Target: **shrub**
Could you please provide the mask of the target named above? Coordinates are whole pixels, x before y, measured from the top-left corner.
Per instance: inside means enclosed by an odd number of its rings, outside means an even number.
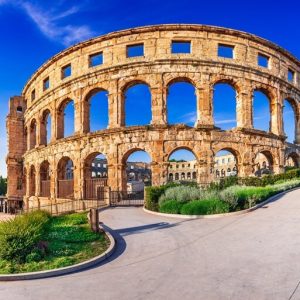
[[[17,216],[15,219],[0,223],[0,258],[10,261],[24,262],[27,256],[33,251],[47,229],[49,225],[50,217],[48,213],[43,211],[36,211],[21,216]]]
[[[239,199],[237,193],[231,188],[233,187],[230,187],[220,192],[220,196],[222,200],[223,201],[229,205],[230,211],[235,211],[239,204]]]
[[[26,261],[27,263],[36,262],[40,261],[43,257],[42,253],[38,249],[34,249],[33,251],[26,256]]]
[[[213,190],[203,190],[201,194],[201,196],[199,200],[221,200],[220,196],[219,191]]]
[[[217,182],[213,182],[208,186],[208,190],[222,190],[230,186],[238,184],[238,182],[239,178],[236,176],[230,176],[222,178]]]
[[[164,202],[160,204],[159,209],[160,212],[165,213],[175,214],[179,214],[184,203],[176,201],[177,200],[167,200],[169,201],[164,201]]]
[[[216,214],[225,213],[229,212],[229,204],[219,200],[203,200],[199,201],[195,200],[187,203],[182,206],[181,210],[181,214],[190,215],[203,215]]]
[[[168,184],[160,186],[150,186],[145,188],[145,207],[150,210],[154,211],[158,211],[159,207],[158,204],[160,196],[165,192],[168,188],[177,186],[180,184],[172,183],[168,183]]]
[[[164,194],[160,196],[159,201],[159,205],[165,201],[171,200],[175,200],[179,202],[187,202],[192,200],[196,200],[201,198],[201,191],[198,187],[186,186],[179,186],[175,187],[172,187],[167,189]]]

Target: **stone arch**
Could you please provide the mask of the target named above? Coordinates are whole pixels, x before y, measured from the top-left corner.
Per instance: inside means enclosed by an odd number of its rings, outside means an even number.
[[[174,181],[181,180],[197,180],[197,176],[197,172],[194,169],[197,164],[198,160],[198,159],[193,150],[192,150],[188,147],[180,146],[182,147],[177,147],[170,152],[167,157],[168,163],[168,173],[167,180],[171,181],[176,180]],[[175,172],[175,178],[173,175],[171,178],[169,174],[174,174],[172,173]],[[196,174],[193,178],[192,173],[193,172],[195,172]],[[185,152],[178,153],[182,150],[187,151]],[[176,155],[175,156],[171,160],[172,155]],[[179,161],[176,157],[180,157]],[[177,172],[178,175],[176,175]],[[177,151],[177,156],[176,154]]]
[[[64,198],[73,199],[74,197],[74,166],[73,162],[71,158],[67,156],[63,156],[59,161],[57,165],[58,190],[58,198]]]
[[[52,120],[51,116],[51,112],[49,109],[45,109],[42,114],[40,120],[40,141],[41,145],[48,145],[51,140],[51,124]],[[49,131],[50,128],[50,133]],[[49,123],[50,121],[50,125]]]
[[[183,146],[179,146],[174,148],[170,151],[169,152],[167,155],[167,161],[169,161],[170,156],[175,152],[179,150],[185,150],[191,152],[195,157],[198,162],[198,158],[199,159],[197,155],[193,149],[191,147],[182,145]]]
[[[213,154],[213,158],[212,162],[213,162],[212,172],[214,177],[236,176],[238,176],[240,171],[241,163],[241,157],[240,152],[233,147],[229,146],[219,146],[214,149]],[[229,168],[232,170],[230,173],[226,172]],[[217,155],[220,154],[219,156]]]
[[[272,123],[276,119],[274,115],[276,112],[275,108],[276,92],[271,88],[270,87],[260,83],[256,83],[253,87],[252,92],[252,120],[253,128],[266,131],[269,132],[274,131],[273,125],[276,125]],[[263,112],[263,116],[257,116],[256,108],[255,105],[257,101],[256,99],[260,97],[262,98],[265,97],[268,102],[268,108],[269,106],[268,112],[264,112],[260,109],[261,113]],[[265,120],[266,118],[269,122],[269,124],[258,125],[260,124],[262,119]]]
[[[48,160],[44,160],[40,165],[40,196],[43,197],[50,197],[50,164]]]
[[[70,124],[73,128],[69,131],[73,131],[74,134],[75,130],[75,112],[76,114],[75,107],[75,102],[71,98],[67,98],[65,99],[59,103],[57,111],[57,134],[57,138],[60,139],[66,137],[65,130],[66,132],[66,120],[65,111],[69,104],[70,105],[74,105],[73,114],[71,117]]]
[[[108,127],[109,121],[109,102],[108,97],[109,93],[107,89],[100,87],[94,87],[93,89],[89,90],[87,94],[85,95],[83,105],[83,129],[85,133],[105,129]],[[91,114],[92,106],[93,102],[97,102],[96,101],[100,102],[100,106],[103,107],[104,112],[101,115],[103,119],[103,124],[96,124],[99,126],[93,126],[93,124]],[[95,99],[96,96],[101,94],[102,93],[106,93],[106,103],[101,103],[103,99]]]
[[[121,90],[122,91],[121,112],[121,122],[122,126],[128,126],[147,125],[151,123],[152,117],[152,100],[151,85],[145,80],[135,79],[130,81],[129,81],[124,84]],[[137,95],[133,93],[131,95],[129,94],[133,91],[143,94],[145,95]],[[143,111],[143,114],[139,114],[140,111]],[[144,101],[135,101],[139,99]],[[146,119],[140,119],[141,116]],[[132,110],[134,107],[137,111]],[[129,103],[133,101],[135,103]],[[127,108],[130,107],[130,109]]]
[[[272,152],[268,150],[261,150],[257,152],[254,159],[254,175],[258,177],[260,177],[264,175],[272,174],[273,173],[274,159]]]
[[[166,100],[167,122],[169,124],[184,124],[193,127],[197,120],[197,109],[198,95],[196,85],[194,81],[188,77],[184,76],[178,76],[180,77],[175,77],[168,81],[166,88]],[[178,105],[177,101],[182,100],[178,98],[181,96],[182,90],[186,90],[183,97],[188,97],[185,100],[185,105],[180,107],[180,113],[178,113]]]
[[[300,157],[298,153],[294,152],[290,152],[290,153],[286,155],[285,160],[285,168],[293,167],[298,168],[299,168]]]
[[[36,169],[34,165],[32,165],[30,166],[29,177],[29,196],[35,196],[36,190]]]
[[[292,143],[296,142],[297,140],[297,133],[298,135],[297,128],[298,130],[297,125],[299,122],[299,112],[298,105],[295,99],[291,97],[286,97],[284,100],[282,113],[283,129],[284,133],[287,137],[287,140]],[[289,118],[293,117],[293,127],[291,130],[292,133],[290,134],[294,137],[289,136],[291,137],[288,136],[287,128],[290,126],[286,126],[285,121],[285,102],[288,102],[291,107],[293,111],[293,116],[286,116]]]
[[[125,154],[123,155],[121,160],[122,164],[122,173],[121,177],[122,185],[122,190],[126,190],[130,187],[127,186],[127,181],[129,173],[134,173],[135,175],[136,180],[142,182],[147,183],[148,180],[151,185],[152,172],[151,167],[152,159],[151,152],[148,152],[145,148],[135,147],[125,152]],[[134,170],[133,166],[138,163],[128,161],[131,155],[138,152],[143,152],[149,158],[149,162],[140,162],[143,164],[145,163],[144,169],[144,171],[142,167],[141,170]],[[148,167],[145,167],[147,163]]]
[[[37,144],[37,122],[35,118],[31,120],[30,125],[30,140],[29,149],[34,149]]]
[[[22,185],[24,193],[24,195],[27,195],[27,185],[28,177],[27,168],[24,166],[22,170]]]
[[[84,199],[92,199],[96,200],[96,199],[100,200],[103,193],[103,189],[107,184],[108,161],[106,156],[100,152],[95,152],[88,154],[84,161],[83,173],[84,177]]]
[[[237,95],[241,92],[242,88],[242,83],[238,80],[234,78],[222,75],[223,76],[217,75],[219,76],[213,76],[211,82],[210,80],[210,85],[212,89],[217,84],[227,84],[233,87],[235,90],[237,94]]]
[[[175,83],[181,82],[185,82],[190,84],[194,86],[196,90],[197,84],[197,82],[195,78],[192,79],[191,77],[184,75],[186,76],[178,75],[172,75],[171,78],[166,79],[166,84],[165,84],[167,88],[171,85]]]
[[[213,94],[212,104],[213,112],[214,124],[222,129],[226,130],[231,129],[237,127],[238,115],[238,96],[240,92],[240,88],[238,83],[234,79],[226,78],[222,78],[214,81],[212,86]],[[224,95],[227,99],[226,111],[224,111],[224,99],[225,101]],[[233,99],[234,103],[230,103]],[[222,93],[222,100],[221,96],[220,92]],[[221,91],[218,91],[219,87]],[[229,94],[232,93],[232,95]]]
[[[26,151],[30,150],[30,143],[28,139],[28,133],[29,135],[28,130],[28,126],[25,126],[24,129],[24,146]]]

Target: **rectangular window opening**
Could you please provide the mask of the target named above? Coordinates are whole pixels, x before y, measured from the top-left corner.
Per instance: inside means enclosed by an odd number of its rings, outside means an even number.
[[[43,85],[43,91],[44,91],[50,88],[50,81],[48,76],[45,80],[44,78]]]
[[[258,57],[258,64],[260,67],[269,68],[269,57],[263,54],[260,54],[259,52]]]
[[[229,58],[233,59],[234,57],[234,46],[230,45],[220,44],[218,46],[218,56],[221,57],[225,58]]]
[[[172,41],[172,43],[171,50],[172,54],[190,54],[191,52],[191,42],[189,41]]]
[[[128,45],[127,48],[127,58],[135,57],[144,56],[144,45],[142,44],[137,44],[133,45]]]
[[[61,78],[63,79],[71,76],[72,71],[71,66],[71,64],[69,64],[65,66],[61,69]]]
[[[293,70],[289,69],[288,72],[288,80],[290,83],[294,83],[295,79],[295,72]]]
[[[89,56],[89,67],[94,67],[100,65],[104,64],[103,63],[103,52],[98,52],[100,53],[96,53]]]
[[[34,101],[36,97],[35,90],[36,89],[32,90],[31,95],[31,101]]]

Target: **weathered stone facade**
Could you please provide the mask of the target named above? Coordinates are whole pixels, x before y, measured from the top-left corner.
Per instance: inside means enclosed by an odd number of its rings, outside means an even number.
[[[58,54],[45,63],[30,79],[25,86],[22,96],[10,99],[11,108],[7,120],[9,151],[7,159],[8,167],[8,199],[32,199],[40,202],[55,201],[59,196],[59,181],[64,179],[61,169],[69,158],[73,163],[74,180],[72,184],[74,199],[83,199],[87,162],[95,158],[94,154],[99,153],[106,155],[108,162],[108,184],[113,190],[126,189],[125,171],[127,158],[134,150],[141,149],[147,151],[151,158],[152,184],[157,185],[165,183],[168,179],[168,157],[176,150],[182,148],[191,150],[197,159],[196,170],[198,183],[206,183],[213,180],[214,155],[221,150],[228,150],[235,154],[239,176],[252,176],[255,171],[255,156],[261,152],[268,157],[275,173],[283,172],[286,158],[290,156],[298,165],[299,161],[300,123],[299,119],[300,81],[300,62],[288,52],[274,44],[251,34],[223,28],[197,25],[159,25],[132,29],[108,34],[76,45]],[[186,81],[192,83],[196,89],[197,103],[197,120],[193,128],[181,124],[167,125],[167,97],[169,84],[179,81]],[[137,126],[125,127],[124,92],[135,83],[145,83],[150,87],[152,103],[152,122],[147,126]],[[236,100],[237,126],[234,130],[223,131],[214,126],[213,113],[213,90],[215,83],[224,82],[231,84],[236,89]],[[89,129],[89,98],[99,90],[108,90],[109,116],[109,125],[107,129],[91,133]],[[269,132],[253,129],[252,99],[255,90],[263,91],[270,100],[271,123]],[[295,144],[286,143],[283,129],[282,112],[284,99],[288,99],[294,108],[296,129]],[[74,100],[75,112],[75,134],[68,138],[63,138],[63,109],[70,99]],[[189,41],[191,45],[191,54],[171,54],[171,41]],[[144,56],[127,58],[126,46],[143,43]],[[234,57],[230,59],[217,56],[220,43],[234,47]],[[46,145],[46,132],[45,119],[50,113],[52,120],[52,138],[50,143]],[[100,52],[103,56],[103,64],[91,67],[90,63],[91,55]],[[259,53],[269,57],[269,65],[266,69],[257,64]],[[49,196],[41,197],[42,181],[49,181]],[[72,72],[70,77],[62,78],[62,68],[71,64]],[[288,79],[288,71],[294,71],[292,81]],[[19,186],[22,170],[25,184]],[[18,106],[23,108],[22,112],[16,112]]]

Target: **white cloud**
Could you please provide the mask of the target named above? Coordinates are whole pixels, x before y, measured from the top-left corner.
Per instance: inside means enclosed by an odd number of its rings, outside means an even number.
[[[66,25],[59,24],[63,19],[76,13],[79,11],[79,7],[74,6],[67,10],[60,13],[58,10],[53,10],[47,11],[28,2],[20,1],[18,5],[29,17],[46,37],[52,40],[58,41],[66,46],[91,38],[94,34],[92,30],[88,26],[84,25]],[[1,1],[8,1],[6,0],[0,0]]]
[[[228,124],[236,122],[236,119],[226,119],[222,120],[219,120],[215,122],[217,125],[224,124]]]
[[[192,123],[196,122],[197,118],[196,112],[190,112],[185,114],[179,119],[181,119],[183,123]]]

